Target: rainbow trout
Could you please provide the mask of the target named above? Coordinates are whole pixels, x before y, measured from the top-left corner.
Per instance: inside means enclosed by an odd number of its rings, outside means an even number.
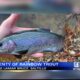
[[[0,41],[0,53],[5,53],[17,55],[21,55],[25,53],[28,55],[30,55],[34,53],[40,52],[44,52],[48,51],[53,52],[58,52],[62,50],[64,46],[64,37],[60,35],[47,31],[49,30],[43,29],[36,29],[38,30],[33,30],[18,32],[11,35],[7,36]]]

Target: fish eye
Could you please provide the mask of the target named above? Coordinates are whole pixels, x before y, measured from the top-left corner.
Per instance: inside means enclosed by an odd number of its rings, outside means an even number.
[[[2,43],[0,43],[0,46],[2,46]]]

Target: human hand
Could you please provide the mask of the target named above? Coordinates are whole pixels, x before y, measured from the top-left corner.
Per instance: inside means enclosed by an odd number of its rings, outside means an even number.
[[[16,32],[27,30],[32,30],[37,28],[23,28],[16,26],[15,25],[17,21],[17,19],[18,21],[21,15],[19,14],[12,14],[5,20],[4,20],[0,26],[0,39],[1,39],[8,35],[12,34]],[[42,57],[43,55],[43,53],[36,53],[31,56],[38,57]]]

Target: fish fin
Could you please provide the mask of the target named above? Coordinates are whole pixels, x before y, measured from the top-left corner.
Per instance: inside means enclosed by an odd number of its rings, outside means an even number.
[[[37,31],[49,32],[50,32],[50,29],[38,28],[37,27]]]
[[[23,51],[19,51],[12,53],[16,58],[22,58],[22,55],[27,53],[28,51],[29,50],[25,50]]]
[[[52,52],[54,51],[48,50],[44,50],[41,52]]]
[[[16,55],[20,55],[20,54],[16,52],[12,52],[11,54]]]
[[[29,32],[32,31],[30,32],[39,31],[46,32],[50,32],[50,29],[38,28],[34,29],[33,27],[33,30],[26,30],[13,33],[12,33],[9,35],[7,35],[7,37],[10,36],[11,35],[20,34],[25,32]]]
[[[29,50],[26,55],[29,56],[30,56],[35,53],[33,50]]]
[[[35,32],[39,31],[44,32],[51,32],[50,29],[38,28],[34,29],[33,27],[33,30],[26,30],[13,33],[12,33],[8,35],[5,36],[8,37],[13,35],[20,34],[26,32],[31,32],[29,31],[34,32],[35,30]]]
[[[35,53],[40,52],[38,50],[33,48],[32,46],[28,51],[26,55],[29,56],[30,56]]]
[[[14,35],[23,33],[33,31],[39,31],[36,29],[34,30],[26,30],[13,33],[12,33],[8,35],[6,35],[6,37]]]
[[[19,54],[20,53],[12,52],[11,54],[15,56],[17,58],[21,58],[23,56]]]
[[[45,50],[42,52],[61,52],[65,50],[63,49],[61,49],[56,51],[50,50]]]
[[[12,34],[18,34],[26,32],[30,32],[31,31],[31,32],[36,31],[41,31],[50,32],[50,29],[38,28],[34,29],[33,27],[33,30],[27,30],[16,32]]]
[[[22,56],[23,55],[13,55],[17,58],[20,58],[21,60]]]
[[[19,53],[21,55],[25,54],[29,51],[27,50],[23,50],[21,51],[17,51],[17,53]]]

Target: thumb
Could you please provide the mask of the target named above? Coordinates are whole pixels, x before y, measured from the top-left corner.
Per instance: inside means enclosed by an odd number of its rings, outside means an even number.
[[[15,25],[17,20],[20,18],[20,14],[11,14],[7,19],[2,22],[1,26],[4,27],[8,27],[6,28],[10,27],[9,28],[14,27],[14,25]]]

